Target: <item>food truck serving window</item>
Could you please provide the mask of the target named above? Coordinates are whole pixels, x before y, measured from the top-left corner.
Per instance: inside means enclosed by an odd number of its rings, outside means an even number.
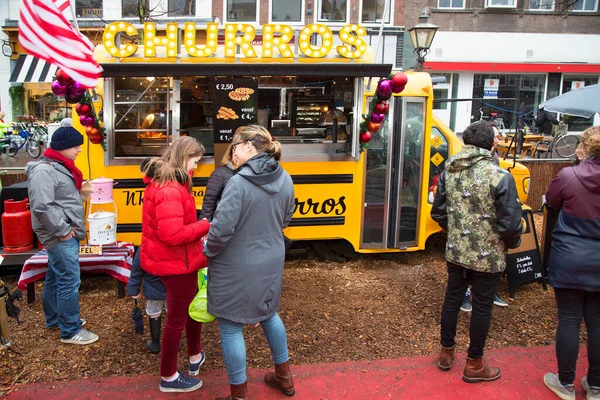
[[[224,77],[182,76],[157,78],[149,77],[105,78],[105,97],[107,101],[105,120],[109,139],[108,163],[115,165],[126,163],[126,159],[131,159],[162,154],[163,148],[181,135],[193,136],[205,146],[207,156],[215,155],[214,142],[221,143],[230,140],[230,135],[217,134],[217,125],[222,126],[222,120],[232,120],[232,135],[235,127],[253,123],[263,126],[284,146],[284,154],[291,157],[308,155],[330,157],[341,157],[352,155],[357,150],[352,136],[358,125],[353,117],[360,114],[362,90],[362,78],[340,77],[277,76],[259,77]],[[240,86],[246,90],[243,95],[238,96],[234,89]],[[247,85],[253,86],[256,90],[248,91]]]
[[[110,86],[114,87],[111,94],[113,99],[113,106],[109,112],[113,115],[106,116],[107,126],[112,133],[111,149],[115,158],[128,157],[140,157],[160,155],[163,149],[171,139],[170,122],[171,117],[170,102],[170,84],[169,79],[148,77],[115,79]]]

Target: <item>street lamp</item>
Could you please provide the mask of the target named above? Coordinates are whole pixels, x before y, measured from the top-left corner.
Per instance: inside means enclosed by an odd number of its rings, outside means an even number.
[[[419,23],[410,29],[409,32],[414,49],[414,52],[417,56],[417,62],[416,71],[423,71],[423,65],[425,60],[425,56],[430,52],[430,48],[436,32],[439,27],[428,22],[429,17],[426,10],[423,11],[419,18]]]

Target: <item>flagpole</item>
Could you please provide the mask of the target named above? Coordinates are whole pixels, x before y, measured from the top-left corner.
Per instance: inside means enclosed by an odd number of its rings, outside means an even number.
[[[383,12],[382,19],[379,30],[376,48],[374,57],[374,61],[376,62],[377,56],[381,47],[382,39],[383,28],[384,28],[386,17],[390,6],[391,0],[386,0],[384,4],[384,8]],[[367,91],[371,90],[372,77],[369,77],[368,83],[367,86]],[[383,63],[383,52],[382,50],[382,65]]]
[[[79,32],[80,32],[79,29],[75,11],[75,8],[72,0],[69,0],[70,7],[73,19],[72,23],[73,23],[74,28]]]

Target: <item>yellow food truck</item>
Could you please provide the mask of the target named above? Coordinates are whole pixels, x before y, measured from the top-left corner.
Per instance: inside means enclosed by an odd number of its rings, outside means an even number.
[[[433,93],[431,77],[426,73],[408,71],[406,89],[390,98],[388,115],[363,152],[359,142],[360,125],[376,90],[378,79],[390,76],[392,65],[373,63],[373,50],[361,39],[367,33],[360,25],[349,25],[334,32],[326,25],[312,24],[299,29],[279,24],[263,25],[259,32],[246,24],[204,25],[170,23],[161,28],[150,22],[143,26],[145,45],[124,39],[143,29],[124,22],[116,22],[107,26],[96,56],[105,71],[94,95],[94,108],[102,118],[106,136],[103,146],[86,142],[77,164],[88,178],[108,177],[115,180],[114,197],[118,211],[117,239],[139,244],[141,239],[141,221],[144,186],[139,166],[144,157],[159,155],[166,146],[181,135],[194,136],[207,150],[193,178],[197,208],[201,208],[206,182],[219,161],[237,126],[254,123],[266,126],[283,146],[282,166],[293,176],[297,209],[285,234],[294,241],[345,239],[360,253],[413,251],[424,249],[427,237],[441,229],[429,216],[438,177],[448,157],[461,149],[461,141],[432,113]],[[504,164],[515,177],[522,202],[526,201],[530,173],[524,166]]]

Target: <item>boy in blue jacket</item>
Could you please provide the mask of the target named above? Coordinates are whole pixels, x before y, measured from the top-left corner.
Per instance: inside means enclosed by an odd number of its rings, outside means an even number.
[[[130,276],[127,287],[128,295],[136,299],[140,298],[140,290],[143,284],[143,292],[146,299],[146,313],[149,318],[149,326],[151,335],[151,339],[146,344],[146,348],[152,353],[157,355],[160,351],[161,321],[161,314],[164,307],[166,312],[166,291],[159,277],[146,272],[141,268],[140,251],[142,246],[139,246],[134,256]]]

